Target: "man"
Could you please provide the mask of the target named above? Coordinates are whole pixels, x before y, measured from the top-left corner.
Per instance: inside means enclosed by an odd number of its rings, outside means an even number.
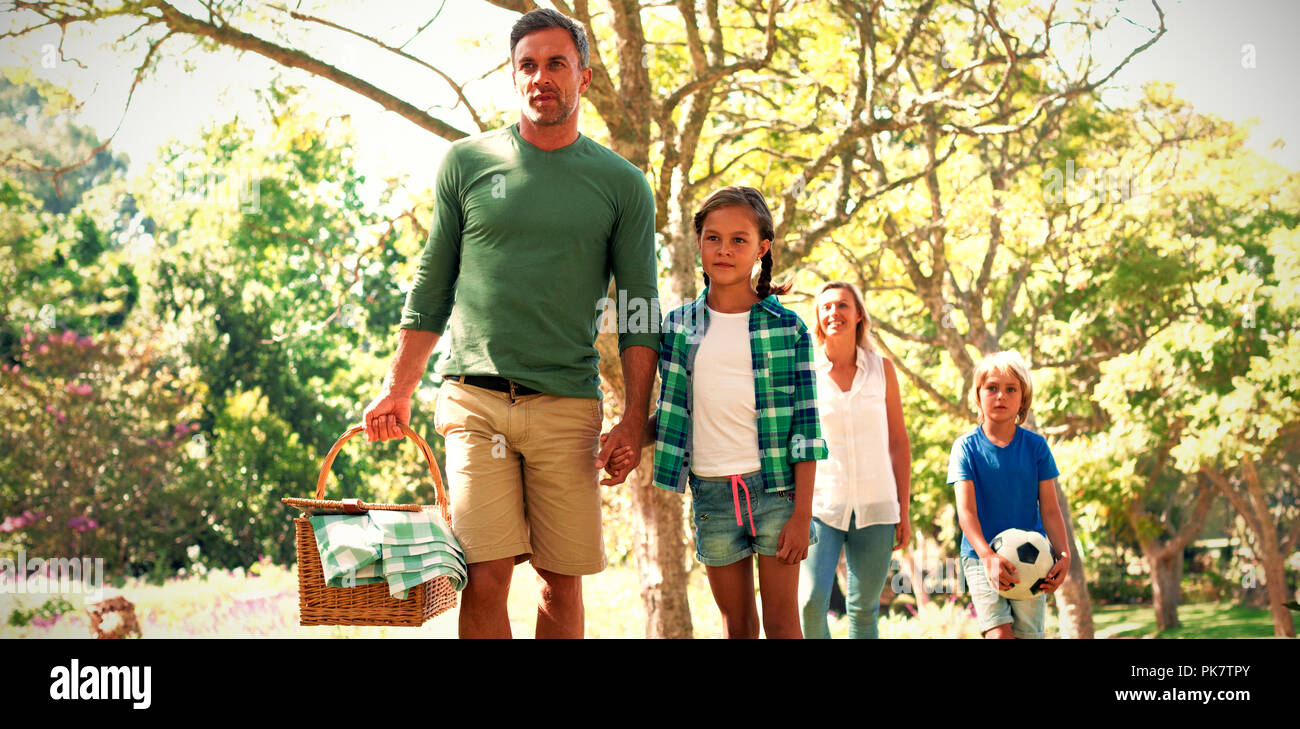
[[[619,446],[629,445],[636,457],[600,483],[619,484],[638,461],[659,345],[657,332],[619,332],[619,345],[626,383],[626,411],[598,453],[601,419],[595,341],[597,302],[606,295],[611,274],[630,302],[655,300],[653,199],[643,173],[614,153],[578,133],[578,101],[591,82],[588,41],[580,24],[548,8],[524,14],[511,31],[512,78],[522,101],[519,124],[458,141],[449,149],[438,174],[434,223],[403,313],[396,357],[380,394],[362,416],[369,441],[402,437],[397,423],[409,423],[411,397],[443,330],[450,330],[450,355],[438,369],[443,376],[434,426],[445,439],[453,528],[465,551],[469,575],[461,600],[460,637],[510,637],[507,600],[514,564],[530,559],[545,583],[537,614],[536,637],[582,637],[584,624],[581,576],[605,568],[597,472]]]

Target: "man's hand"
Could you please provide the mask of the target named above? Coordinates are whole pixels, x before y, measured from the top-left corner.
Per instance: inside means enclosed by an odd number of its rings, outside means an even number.
[[[363,427],[368,441],[399,439],[405,436],[397,424],[410,425],[410,397],[401,397],[386,391],[369,404],[363,413]]]
[[[615,485],[623,483],[629,472],[639,465],[641,455],[641,443],[644,436],[644,421],[634,422],[623,420],[608,433],[601,437],[602,446],[595,463],[597,470],[611,466],[607,470],[610,476],[599,483],[603,485]]]
[[[625,446],[612,451],[605,465],[606,472],[612,476],[617,476],[628,473],[631,469],[628,465],[632,463],[632,457],[633,449]],[[601,434],[600,441],[603,444],[608,440],[609,433]]]

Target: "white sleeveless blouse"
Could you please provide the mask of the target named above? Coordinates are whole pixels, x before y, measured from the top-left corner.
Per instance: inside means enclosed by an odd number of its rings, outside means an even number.
[[[849,392],[843,392],[830,376],[831,364],[821,353],[816,360],[818,409],[823,435],[829,446],[829,459],[818,461],[813,500],[813,515],[828,526],[844,531],[848,529],[852,517],[856,516],[854,528],[897,523],[901,516],[889,447],[889,432],[885,400],[886,386],[882,359],[879,354],[858,347],[856,372]]]

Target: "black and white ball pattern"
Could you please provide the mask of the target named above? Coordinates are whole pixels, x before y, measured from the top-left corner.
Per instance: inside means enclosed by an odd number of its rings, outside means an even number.
[[[1001,596],[1010,599],[1031,599],[1042,593],[1042,586],[1054,562],[1050,543],[1045,536],[1037,532],[1012,528],[999,533],[990,543],[990,547],[998,554],[1011,562],[1016,569],[1016,578],[1020,581],[1008,589],[998,591]]]

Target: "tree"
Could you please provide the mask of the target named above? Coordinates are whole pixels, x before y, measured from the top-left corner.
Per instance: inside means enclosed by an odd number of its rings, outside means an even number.
[[[919,457],[914,491],[931,495],[923,504],[937,524],[941,508],[951,508],[952,494],[945,481],[947,448],[956,436],[975,421],[967,401],[977,360],[1000,349],[1018,349],[1036,369],[1034,407],[1028,426],[1063,439],[1106,427],[1089,397],[1099,364],[1121,352],[1133,351],[1185,310],[1172,304],[1188,284],[1189,274],[1178,270],[1179,260],[1145,242],[1163,230],[1144,194],[1143,179],[1167,179],[1177,174],[1180,151],[1193,142],[1225,131],[1154,89],[1154,96],[1129,107],[1107,109],[1093,97],[1048,110],[1037,123],[1018,132],[964,141],[946,165],[873,204],[864,225],[844,229],[814,259],[819,277],[856,279],[866,293],[883,349],[931,410],[908,398],[929,420],[919,425],[913,448],[935,454]],[[1092,631],[1083,554],[1068,515],[1067,528],[1075,555],[1069,579],[1058,594],[1064,636],[1090,637]],[[1060,480],[1062,513],[1070,514],[1069,500],[1094,498],[1086,481],[1068,472]],[[934,160],[942,153],[936,133],[917,142],[914,154]],[[886,154],[876,154],[876,175],[887,175]],[[1151,270],[1169,273],[1151,284]],[[1029,76],[1020,82],[1033,89],[1037,82]]]
[[[100,140],[90,129],[69,123],[58,115],[74,106],[68,94],[49,83],[33,78],[29,71],[6,68],[4,77],[0,79],[0,139],[0,165],[12,170],[15,176],[48,213],[63,214],[75,208],[86,191],[126,172],[126,160],[108,151],[106,140]]]
[[[1288,609],[1284,560],[1296,548],[1299,531],[1294,463],[1300,420],[1295,374],[1300,351],[1297,347],[1295,274],[1300,241],[1300,206],[1294,192],[1296,177],[1243,150],[1240,132],[1193,146],[1184,157],[1187,173],[1173,180],[1156,203],[1168,212],[1158,247],[1166,249],[1188,280],[1172,303],[1181,313],[1138,350],[1114,358],[1105,364],[1094,395],[1109,416],[1111,434],[1134,438],[1134,447],[1156,453],[1158,462],[1171,461],[1166,477],[1196,483],[1203,489],[1198,500],[1222,494],[1243,519],[1255,559],[1262,563],[1276,635],[1295,635]],[[1260,473],[1275,477],[1267,486]]]
[[[270,141],[253,146],[252,128],[237,121],[216,125],[191,142],[168,144],[166,171],[129,183],[112,178],[86,190],[78,206],[64,213],[43,212],[19,178],[0,172],[0,206],[4,207],[0,282],[15,293],[3,311],[6,419],[5,477],[0,479],[0,512],[21,543],[56,553],[84,550],[107,555],[114,570],[163,576],[191,563],[187,549],[197,547],[206,566],[245,566],[264,555],[282,561],[294,552],[287,510],[279,498],[310,493],[319,467],[317,458],[358,415],[364,393],[382,370],[387,337],[404,296],[398,283],[421,245],[421,222],[411,210],[389,217],[364,209],[358,191],[364,181],[349,158],[350,134],[301,112],[292,89],[274,88],[268,96]],[[371,501],[432,501],[432,487],[423,466],[413,459],[366,458],[351,447],[336,464],[330,488]],[[112,284],[116,275],[132,285]]]
[[[176,482],[193,416],[191,381],[168,365],[146,338],[116,334],[92,338],[70,330],[48,335],[25,334],[15,362],[1,367],[0,438],[4,455],[0,460],[0,513],[25,515],[18,543],[40,555],[103,556],[114,570],[149,569],[153,560],[200,518],[198,505]]]
[[[649,174],[656,199],[657,223],[668,261],[666,292],[670,302],[693,298],[697,289],[691,212],[696,201],[712,187],[742,180],[772,192],[777,216],[778,258],[781,268],[796,266],[821,240],[858,218],[869,202],[894,189],[931,175],[950,157],[959,140],[992,137],[1026,128],[1050,110],[1092,91],[1110,79],[1132,54],[1113,69],[1098,71],[1089,60],[1067,70],[1052,43],[1072,42],[1079,47],[1105,22],[1086,15],[1061,19],[1053,6],[1018,1],[1001,6],[920,0],[895,8],[876,2],[729,4],[680,0],[670,5],[614,0],[598,8],[580,0],[554,6],[585,24],[593,40],[593,82],[587,94],[613,149]],[[91,3],[22,2],[23,18],[32,22],[4,35],[12,38],[47,28],[125,18],[136,22],[143,54],[132,88],[158,60],[162,46],[180,36],[254,53],[345,87],[447,140],[467,132],[368,81],[296,47],[276,30],[349,34],[416,66],[441,75],[480,130],[486,125],[463,87],[435,66],[382,39],[314,15],[272,6],[252,10],[234,2],[210,2],[195,16],[167,2],[154,0],[102,9]],[[637,550],[650,636],[690,636],[685,594],[681,500],[648,485],[649,458],[629,481],[635,512],[646,516]],[[899,156],[882,166],[878,145],[901,150],[929,138],[940,154]],[[608,401],[621,411],[616,364],[603,358]],[[521,13],[536,6],[532,0],[499,0],[493,4]],[[1153,2],[1162,24],[1135,54],[1164,34],[1163,15]],[[1036,69],[1037,86],[1021,86],[1027,69]],[[1018,37],[1012,28],[1030,28],[1031,38]],[[1063,40],[1058,26],[1079,32]]]

